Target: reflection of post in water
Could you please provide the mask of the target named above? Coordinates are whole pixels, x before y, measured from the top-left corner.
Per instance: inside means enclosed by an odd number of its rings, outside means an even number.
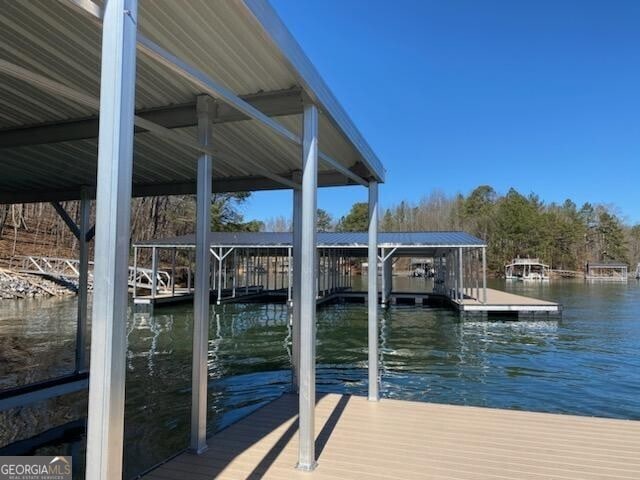
[[[216,325],[215,337],[211,339],[209,343],[211,347],[209,351],[212,359],[208,362],[210,371],[215,364],[216,367],[220,360],[219,357],[219,353],[223,339],[222,332],[220,313],[216,313],[214,314]],[[233,322],[233,315],[232,317],[232,324]]]
[[[153,333],[149,350],[148,359],[148,371],[150,376],[154,376],[155,364],[155,355],[157,354],[159,337],[162,330],[156,317],[152,315],[149,322],[149,330]]]
[[[387,350],[388,332],[389,326],[387,322],[388,318],[391,314],[389,309],[383,309],[382,314],[380,321],[380,346],[381,346],[379,354],[379,374],[380,376],[387,373],[386,369],[385,358],[385,354]]]
[[[295,378],[295,374],[292,353],[292,345],[293,323],[293,308],[289,306],[287,309],[287,334],[284,340],[284,344],[290,364],[291,382],[292,393],[296,393]]]
[[[172,349],[165,351],[159,351],[159,344],[160,336],[164,331],[171,332],[173,329],[174,319],[173,315],[156,315],[152,306],[149,306],[148,310],[135,312],[131,315],[127,333],[127,345],[128,343],[127,355],[128,365],[129,369],[134,369],[133,358],[146,355],[148,372],[150,376],[154,376],[155,372],[155,357],[160,354],[167,353],[172,353]],[[147,330],[152,333],[150,343],[144,354],[145,346],[139,346],[134,343],[134,338],[139,340],[146,338],[139,335],[132,335],[134,330],[139,331]],[[169,338],[173,338],[170,334]]]

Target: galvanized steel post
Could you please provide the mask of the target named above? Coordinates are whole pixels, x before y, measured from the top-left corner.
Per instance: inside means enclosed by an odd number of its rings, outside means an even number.
[[[109,480],[122,478],[125,379],[128,259],[130,230],[130,212],[133,154],[135,94],[137,0],[111,0],[104,4],[102,40],[102,54],[96,209],[96,229],[92,333],[86,462],[86,478],[93,480]]]
[[[460,277],[459,286],[459,298],[463,301],[465,297],[464,282],[464,262],[463,249],[461,246],[458,250],[459,262],[458,261],[459,273],[459,279]]]
[[[237,256],[237,249],[234,249],[233,254],[233,268],[232,289],[232,298],[235,298],[236,296],[237,277],[238,273]]]
[[[303,118],[303,168],[302,191],[301,240],[301,254],[300,258],[301,270],[300,321],[299,433],[299,448],[297,468],[306,471],[311,471],[316,467],[315,450],[315,396],[316,308],[315,279],[317,275],[316,266],[316,227],[318,155],[318,111],[316,106],[305,102]]]
[[[152,265],[151,272],[152,270],[151,279],[151,294],[152,298],[156,298],[157,288],[157,272],[158,266],[157,262],[158,260],[157,253],[157,249],[154,245],[152,248]]]
[[[137,295],[137,284],[138,286],[137,277],[138,279],[137,274],[138,268],[137,270],[138,252],[138,248],[137,245],[134,249],[133,270],[132,277],[133,281],[133,285],[132,296],[135,299]]]
[[[292,307],[292,253],[292,249],[290,246],[288,249],[287,278],[287,304]]]
[[[218,250],[218,267],[217,276],[218,280],[217,293],[217,305],[221,304],[222,295],[223,287],[223,264],[224,266],[223,250],[221,246]]]
[[[300,308],[301,292],[301,269],[302,215],[302,192],[300,188],[293,191],[293,245],[292,252],[293,256],[292,303],[293,310],[292,321],[292,345],[293,391],[299,392],[300,344],[300,318],[301,312]]]
[[[483,279],[482,277],[483,298],[482,303],[485,304],[487,303],[487,274],[486,251],[486,247],[482,247],[482,273]]]
[[[207,369],[208,347],[208,332],[210,301],[210,226],[213,160],[211,154],[203,153],[199,158],[197,163],[196,212],[194,302],[193,337],[192,370],[192,397],[190,451],[199,454],[207,450],[206,435],[208,373]],[[212,122],[214,103],[208,96],[199,96],[197,100],[198,140],[204,146],[212,146]]]
[[[368,384],[368,399],[371,401],[379,401],[378,370],[378,323],[377,319],[378,303],[377,280],[378,242],[378,182],[371,180],[368,189],[369,194],[368,199],[369,218],[368,233]]]
[[[76,372],[80,372],[86,370],[87,366],[86,357],[86,352],[88,304],[88,299],[89,241],[87,237],[89,231],[90,211],[90,198],[86,188],[81,188],[81,194],[79,228],[79,259],[78,300],[75,363]]]
[[[381,303],[384,307],[387,301],[386,296],[386,263],[384,259],[386,251],[385,248],[380,248],[380,257],[382,260],[380,261],[381,265]]]

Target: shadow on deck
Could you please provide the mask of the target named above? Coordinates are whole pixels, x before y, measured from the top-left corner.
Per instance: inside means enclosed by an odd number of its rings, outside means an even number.
[[[318,468],[311,473],[297,471],[294,467],[297,459],[297,396],[285,395],[210,438],[208,451],[199,456],[188,453],[181,454],[147,474],[146,480],[223,479],[365,479],[539,479],[561,478],[567,480],[640,479],[640,422],[619,420],[390,400],[369,403],[366,398],[329,394],[317,397],[316,418]]]

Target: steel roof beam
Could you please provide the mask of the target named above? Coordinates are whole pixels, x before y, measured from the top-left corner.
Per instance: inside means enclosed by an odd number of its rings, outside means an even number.
[[[264,176],[219,178],[214,176],[213,193],[275,190],[288,189],[293,187]],[[16,192],[0,191],[0,204],[34,203],[41,202],[80,200],[80,189],[66,189],[60,190],[52,189],[50,190],[33,190],[26,192]],[[191,195],[196,193],[195,180],[191,182],[181,182],[157,184],[134,184],[132,193],[133,197],[141,197],[165,195]],[[353,185],[343,175],[336,172],[324,172],[318,174],[318,185],[323,187]],[[290,179],[291,175],[281,174],[281,178],[286,180]],[[95,187],[88,189],[94,193],[90,194],[95,197]],[[291,181],[295,183],[295,178]]]
[[[31,71],[22,67],[0,59],[0,72],[22,80],[39,88],[64,97],[91,108],[99,110],[100,101],[96,98]],[[173,142],[216,157],[222,163],[231,164],[222,158],[220,152],[216,151],[210,147],[202,145],[191,137],[180,132],[168,128],[136,115],[133,120],[136,126],[157,136]],[[282,183],[289,188],[299,188],[299,184],[271,172],[261,166],[256,162],[245,158],[243,161],[268,178]]]
[[[216,82],[204,73],[168,51],[138,31],[137,38],[137,46],[138,50],[198,87],[204,92],[223,102],[264,126],[283,138],[297,145],[302,146],[302,139],[297,135],[238,96],[231,90]],[[87,14],[98,23],[103,19],[100,7],[90,0],[66,0],[68,4]],[[319,158],[325,163],[337,169],[336,165],[340,166],[339,171],[359,184],[367,187],[370,183],[319,150]],[[371,172],[378,176],[384,176],[375,172]]]
[[[0,148],[25,146],[97,138],[98,132],[99,120],[96,116],[57,123],[46,123],[23,127],[0,130]],[[271,117],[302,114],[301,90],[295,89],[290,89],[239,96],[241,98]],[[169,129],[195,127],[197,123],[196,118],[195,102],[185,104],[147,109],[136,112],[136,116]],[[250,120],[247,116],[225,104],[220,104],[213,123],[217,124]],[[146,131],[137,125],[136,133]]]

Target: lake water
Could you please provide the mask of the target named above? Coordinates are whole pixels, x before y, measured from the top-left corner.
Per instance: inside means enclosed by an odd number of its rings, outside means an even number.
[[[635,280],[625,284],[597,284],[580,281],[553,281],[547,284],[506,283],[497,281],[490,286],[563,303],[564,312],[561,318],[518,321],[464,320],[447,308],[397,306],[380,311],[382,384],[381,393],[384,397],[434,402],[620,418],[640,420],[640,287]],[[130,314],[128,327],[125,469],[129,478],[187,446],[189,430],[192,308],[188,305]],[[237,304],[212,308],[209,335],[209,430],[211,434],[291,388],[289,310],[283,305]],[[70,372],[74,358],[75,298],[0,302],[0,389]],[[318,391],[366,394],[367,320],[364,305],[345,304],[322,307],[318,313],[317,381]],[[0,414],[0,446],[86,414],[85,394],[75,395]],[[424,280],[393,278],[397,289],[425,289]],[[57,452],[71,445],[50,447]]]

